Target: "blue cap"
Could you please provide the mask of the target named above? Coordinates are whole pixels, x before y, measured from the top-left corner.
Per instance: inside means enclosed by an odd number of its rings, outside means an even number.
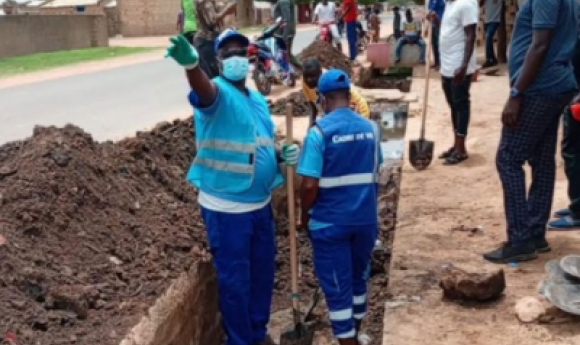
[[[229,28],[225,30],[215,39],[215,48],[216,52],[222,45],[226,41],[234,38],[242,42],[246,45],[249,45],[249,39],[244,35],[232,28]]]
[[[338,90],[350,89],[350,81],[347,73],[339,69],[330,69],[323,73],[318,82],[318,91],[323,94],[331,91]]]

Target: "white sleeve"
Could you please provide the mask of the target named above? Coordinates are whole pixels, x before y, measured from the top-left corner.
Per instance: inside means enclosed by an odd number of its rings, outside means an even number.
[[[319,2],[315,8],[314,14],[315,16],[319,16],[321,8],[321,4]]]
[[[479,12],[479,8],[477,0],[469,0],[460,2],[461,6],[460,10],[461,18],[461,22],[463,27],[475,24],[477,25],[478,21]]]

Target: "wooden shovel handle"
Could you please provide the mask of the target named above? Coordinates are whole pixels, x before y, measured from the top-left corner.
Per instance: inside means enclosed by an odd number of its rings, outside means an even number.
[[[427,21],[428,26],[427,29],[428,32],[427,37],[426,48],[425,71],[425,84],[423,96],[422,119],[420,137],[421,141],[425,137],[426,117],[428,102],[429,89],[430,75],[431,66],[430,65],[431,49],[432,31],[432,23],[429,21]]]
[[[294,184],[294,166],[287,166],[286,169],[287,194],[290,246],[291,283],[292,295],[292,304],[295,311],[299,310],[298,270],[297,253],[296,222]],[[286,143],[290,145],[293,144],[293,104],[289,101],[286,106]]]

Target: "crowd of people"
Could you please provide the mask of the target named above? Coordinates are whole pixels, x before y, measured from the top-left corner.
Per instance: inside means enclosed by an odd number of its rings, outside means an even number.
[[[185,68],[190,87],[189,100],[193,107],[198,151],[186,178],[199,189],[198,197],[218,278],[220,307],[228,345],[274,344],[267,334],[274,282],[276,250],[274,220],[270,203],[272,190],[282,183],[283,177],[279,164],[296,166],[301,177],[301,226],[310,233],[316,275],[326,298],[333,332],[340,345],[365,345],[371,340],[360,331],[367,308],[367,286],[370,257],[377,238],[377,178],[382,159],[379,126],[369,119],[369,106],[350,81],[347,73],[336,69],[324,70],[316,58],[303,60],[303,92],[313,111],[302,150],[296,144],[276,146],[273,123],[264,96],[245,85],[249,69],[248,52],[249,39],[234,29],[221,29],[220,20],[235,9],[233,4],[218,11],[213,0],[197,0],[193,7],[183,0],[182,35],[172,37],[166,55]],[[527,0],[521,5],[510,45],[509,62],[510,92],[501,117],[503,128],[496,162],[503,188],[508,241],[483,256],[491,262],[509,262],[533,259],[551,248],[546,239],[546,227],[563,230],[580,227],[580,104],[570,106],[578,89],[580,62],[578,38],[578,5],[576,0]],[[445,165],[455,165],[469,159],[466,142],[471,114],[470,93],[472,77],[476,70],[475,39],[481,5],[485,7],[486,57],[485,68],[498,64],[493,47],[493,35],[497,30],[497,0],[429,0],[427,20],[431,32],[434,66],[440,71],[443,91],[450,110],[454,145],[440,155]],[[557,132],[562,112],[564,116],[564,140],[562,149],[569,181],[570,206],[555,213],[556,219],[549,222],[555,181]],[[407,10],[403,19],[395,8],[394,24],[398,53],[404,44],[422,44],[424,35],[421,23]],[[274,13],[293,23],[282,28],[280,34],[291,48],[296,32],[292,0],[275,0]],[[336,8],[333,2],[323,1],[314,10],[315,19],[333,22]],[[345,0],[342,6],[348,36],[352,36],[356,16],[348,16],[357,7],[354,0]],[[532,167],[532,184],[527,191],[523,166],[526,162]],[[332,26],[333,35],[340,30]]]

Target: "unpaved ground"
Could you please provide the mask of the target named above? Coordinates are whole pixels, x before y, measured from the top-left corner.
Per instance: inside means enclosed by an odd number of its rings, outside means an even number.
[[[530,263],[523,263],[514,268],[505,266],[507,282],[505,298],[492,304],[468,304],[460,305],[442,300],[437,281],[438,273],[443,265],[449,262],[477,267],[484,264],[481,254],[505,239],[502,190],[496,172],[494,160],[500,133],[500,116],[508,91],[507,77],[484,77],[472,86],[472,121],[468,142],[471,158],[459,167],[446,167],[437,161],[426,171],[416,172],[405,161],[398,221],[393,253],[389,291],[394,296],[386,313],[383,344],[410,345],[430,344],[437,345],[522,345],[552,344],[557,345],[580,345],[580,320],[565,319],[561,324],[521,325],[514,316],[514,305],[519,298],[526,296],[537,296],[536,287],[544,275],[544,266],[547,261],[567,254],[580,252],[580,232],[568,233],[550,233],[548,238],[552,245],[553,251]],[[452,144],[449,113],[438,77],[431,79],[427,138],[435,140],[437,154]],[[558,158],[558,177],[554,207],[567,206],[566,189],[567,184],[563,172],[561,159]],[[415,139],[419,133],[419,117],[410,120],[407,132],[407,139]],[[483,233],[471,236],[468,232],[451,230],[462,225],[469,227],[483,226]],[[424,79],[414,79],[413,90],[422,95]]]

